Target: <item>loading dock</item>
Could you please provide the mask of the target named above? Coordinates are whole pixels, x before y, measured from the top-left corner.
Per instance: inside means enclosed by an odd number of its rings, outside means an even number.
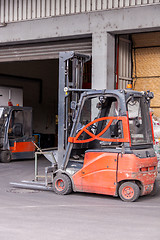
[[[139,91],[145,91],[149,90],[154,92],[155,98],[151,102],[151,107],[156,117],[160,117],[160,107],[159,103],[160,97],[159,93],[160,91],[159,87],[160,73],[160,69],[159,65],[160,61],[160,32],[150,32],[146,33],[140,33],[124,35],[118,35],[116,43],[116,61],[115,68],[116,78],[115,87],[121,89],[125,88],[128,83],[133,83],[133,89]]]
[[[42,148],[57,146],[57,134],[58,130],[56,122],[58,111],[57,103],[58,101],[58,88],[59,56],[59,52],[72,49],[77,51],[91,54],[92,49],[92,45],[91,38],[79,38],[81,39],[64,40],[54,42],[50,41],[42,43],[31,43],[14,45],[10,46],[0,47],[0,86],[19,87],[23,89],[24,101],[24,106],[29,106],[33,108],[33,132],[41,137],[40,144]],[[90,70],[91,64],[86,67],[85,82],[87,86],[87,79],[91,77]]]

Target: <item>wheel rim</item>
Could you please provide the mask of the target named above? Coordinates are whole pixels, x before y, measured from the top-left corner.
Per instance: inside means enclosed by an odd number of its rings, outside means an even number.
[[[58,179],[55,184],[56,189],[60,191],[64,190],[65,186],[64,181],[62,179]]]
[[[123,188],[122,191],[122,195],[125,199],[129,199],[133,198],[134,194],[134,189],[132,187],[128,186],[127,186]]]

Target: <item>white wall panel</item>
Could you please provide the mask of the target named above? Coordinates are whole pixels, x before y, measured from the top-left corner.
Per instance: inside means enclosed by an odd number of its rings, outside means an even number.
[[[37,18],[40,18],[41,16],[41,0],[37,0]]]
[[[1,0],[1,4],[0,13],[0,17],[1,23],[4,23],[5,21],[5,5],[4,0]]]
[[[119,7],[119,0],[115,0],[114,2],[114,6],[112,7],[117,8]]]
[[[120,8],[134,6],[138,6],[150,4],[155,4],[160,3],[160,0],[0,0],[0,22],[2,23],[6,22],[6,23],[14,21],[18,21],[32,19],[49,17],[61,15],[73,14],[83,12],[97,11],[111,9],[116,8]]]
[[[66,0],[66,14],[69,14],[71,11],[71,1],[70,0]]]
[[[80,0],[75,0],[76,8],[76,13],[79,13],[80,11]]]
[[[51,14],[51,0],[46,0],[46,17],[49,17]]]
[[[26,20],[27,18],[27,0],[23,0],[23,20]]]
[[[112,9],[113,8],[114,2],[113,0],[108,0],[108,9]]]
[[[130,5],[130,0],[126,0],[125,3],[125,7],[131,6]]]
[[[51,16],[55,16],[56,9],[55,11],[56,8],[55,5],[55,0],[51,0]]]
[[[71,12],[69,13],[74,14],[76,11],[76,0],[71,0]]]
[[[61,0],[60,14],[61,15],[65,15],[66,13],[66,0]]]
[[[137,0],[136,6],[137,5],[138,5],[142,4],[141,0]]]
[[[14,10],[14,21],[17,21],[18,19],[18,0],[14,0],[14,6],[13,4]]]
[[[81,4],[80,9],[81,7],[81,12],[86,12],[87,11],[86,8],[86,4],[87,0],[81,0]]]
[[[32,1],[32,19],[35,19],[37,16],[37,1]],[[22,0],[22,1],[23,1],[24,0]]]
[[[130,5],[132,6],[136,5],[136,0],[132,0],[131,2],[130,0]]]
[[[32,17],[32,6],[31,1],[33,0],[28,0],[27,5],[27,19],[31,19]],[[29,10],[29,11],[28,12],[28,10]]]
[[[97,1],[96,11],[97,10],[102,10],[102,0],[101,1]]]
[[[13,5],[13,1],[10,1],[9,7],[8,12],[9,10],[9,21],[8,22],[12,22],[13,20],[13,9],[14,11]],[[5,18],[5,22],[7,22],[6,20]]]
[[[8,13],[9,8],[9,4],[8,0],[5,0],[5,9],[4,7],[5,13],[5,21],[8,22],[9,20],[9,11]]]
[[[124,0],[120,0],[120,8],[126,7],[125,6],[125,1]]]
[[[46,17],[46,1],[43,1],[41,0],[41,6],[42,18]]]
[[[91,5],[92,1],[93,0],[86,0],[86,11],[89,12],[90,12],[92,8],[92,3]]]
[[[103,10],[107,9],[107,1],[106,0],[102,0],[102,8]]]
[[[58,15],[56,16],[61,15],[61,0],[55,0],[56,11],[55,15]]]
[[[96,0],[91,0],[91,11],[95,11],[96,9]]]
[[[18,17],[19,21],[23,20],[23,0],[19,0],[18,14],[19,18]]]

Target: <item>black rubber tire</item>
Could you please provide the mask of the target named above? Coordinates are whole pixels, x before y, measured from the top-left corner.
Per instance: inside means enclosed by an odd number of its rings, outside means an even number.
[[[122,200],[127,202],[131,202],[135,201],[139,198],[140,194],[140,190],[137,184],[132,182],[124,182],[119,188],[119,195],[121,199]]]
[[[155,196],[157,193],[159,188],[159,184],[157,180],[155,180],[153,189],[151,193],[150,194],[151,196]]]
[[[54,190],[56,194],[62,195],[66,195],[71,193],[72,191],[72,184],[70,179],[67,175],[63,174],[60,174],[56,176],[55,177],[53,181],[53,190]]]
[[[5,150],[3,151],[2,151],[0,155],[0,159],[2,163],[9,163],[11,160],[11,154],[9,150]]]

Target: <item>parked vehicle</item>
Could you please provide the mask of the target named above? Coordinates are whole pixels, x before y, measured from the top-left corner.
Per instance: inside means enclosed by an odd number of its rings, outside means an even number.
[[[23,159],[34,158],[35,146],[34,148],[32,133],[32,108],[28,107],[12,106],[1,106],[0,109],[0,158],[1,162],[5,163],[9,162],[14,159]]]

